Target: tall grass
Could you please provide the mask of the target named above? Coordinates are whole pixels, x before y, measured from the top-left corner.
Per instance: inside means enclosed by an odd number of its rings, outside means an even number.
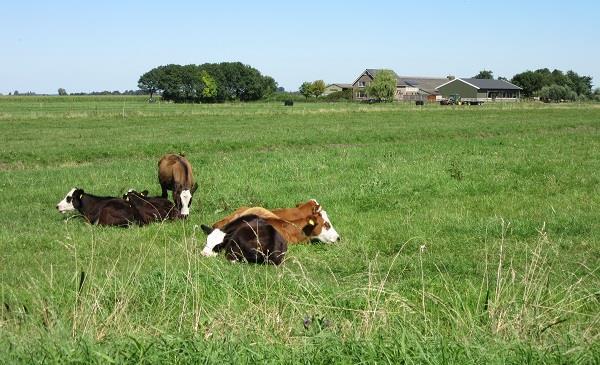
[[[598,323],[600,319],[598,220],[600,166],[594,152],[599,148],[599,109],[575,106],[571,108],[503,107],[461,109],[388,105],[381,106],[314,104],[292,110],[270,104],[196,106],[206,113],[188,113],[189,105],[170,105],[170,113],[81,115],[64,120],[65,109],[57,108],[54,115],[38,116],[14,110],[20,116],[3,119],[0,156],[0,234],[0,363],[183,363],[213,362],[256,363],[598,363],[600,355]],[[285,263],[279,267],[237,264],[200,256],[204,237],[196,226],[214,221],[241,205],[287,206],[316,197],[328,211],[343,241],[335,245],[299,245],[290,247]],[[87,226],[78,217],[61,217],[53,207],[73,185],[93,193],[117,195],[132,187],[158,193],[155,164],[164,152],[186,152],[200,183],[189,220],[122,229]],[[36,107],[21,101],[24,110]]]

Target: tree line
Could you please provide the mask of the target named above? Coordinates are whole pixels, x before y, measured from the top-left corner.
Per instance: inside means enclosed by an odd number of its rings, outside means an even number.
[[[224,62],[220,63],[213,63],[182,65],[172,64],[156,67],[140,76],[138,83],[139,88],[149,94],[151,99],[155,93],[160,93],[163,99],[176,102],[201,102],[206,103],[232,101],[251,101],[261,99],[271,94],[277,90],[277,84],[272,77],[262,75],[257,69],[239,62]]]

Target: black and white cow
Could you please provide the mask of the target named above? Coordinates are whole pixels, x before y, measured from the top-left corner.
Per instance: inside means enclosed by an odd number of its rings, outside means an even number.
[[[133,224],[142,224],[141,218],[137,210],[128,202],[122,199],[113,197],[101,197],[85,193],[83,189],[73,188],[67,194],[64,199],[59,202],[56,207],[59,212],[64,213],[77,210],[90,224],[106,225],[123,227],[127,227]]]

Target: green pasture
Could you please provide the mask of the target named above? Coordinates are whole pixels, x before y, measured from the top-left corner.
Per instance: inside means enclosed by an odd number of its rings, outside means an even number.
[[[592,364],[600,361],[600,108],[595,104],[489,104],[478,107],[416,106],[412,104],[297,103],[291,108],[278,103],[191,105],[146,102],[144,97],[0,97],[0,363],[355,363],[506,364],[547,363]],[[279,267],[229,263],[223,257],[207,258],[200,256],[205,236],[196,226],[216,221],[239,206],[289,207],[314,197],[324,206],[341,238],[340,243],[291,245],[285,263]],[[199,185],[188,220],[124,229],[90,226],[74,215],[60,215],[54,207],[73,186],[97,195],[119,195],[131,188],[159,194],[156,172],[159,157],[166,152],[184,153],[192,164]]]

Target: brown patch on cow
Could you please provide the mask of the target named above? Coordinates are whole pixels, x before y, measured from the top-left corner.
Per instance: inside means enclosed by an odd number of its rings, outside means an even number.
[[[312,237],[317,237],[325,226],[326,230],[330,224],[323,219],[320,213],[321,206],[314,200],[310,200],[293,208],[285,208],[273,210],[269,210],[262,207],[241,207],[229,215],[213,224],[211,227],[221,229],[231,222],[245,216],[255,216],[259,217],[275,228],[284,238],[290,244],[306,242]]]

